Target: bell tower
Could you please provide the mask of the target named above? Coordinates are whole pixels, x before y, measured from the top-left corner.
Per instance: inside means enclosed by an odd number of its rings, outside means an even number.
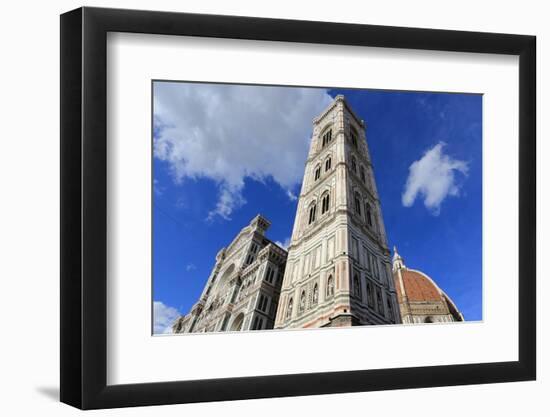
[[[370,157],[366,139],[364,122],[357,117],[343,96],[339,94],[326,110],[313,120],[313,132],[298,204],[275,323],[278,329],[398,323],[400,319],[384,225]]]

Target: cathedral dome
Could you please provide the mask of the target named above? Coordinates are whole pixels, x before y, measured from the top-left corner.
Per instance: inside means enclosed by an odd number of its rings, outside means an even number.
[[[435,283],[419,272],[414,270],[404,269],[401,272],[405,292],[410,302],[411,301],[441,301],[443,298],[438,287],[435,284]],[[400,292],[398,292],[398,296],[400,297]]]
[[[395,286],[403,323],[428,323],[452,321],[464,321],[464,318],[454,303],[442,289],[436,284],[434,280],[424,273],[420,271],[407,268],[404,263],[403,258],[397,253],[397,249],[394,246],[393,267],[393,275]]]

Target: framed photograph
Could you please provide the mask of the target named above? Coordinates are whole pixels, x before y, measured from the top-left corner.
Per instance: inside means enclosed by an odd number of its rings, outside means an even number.
[[[61,15],[61,401],[82,409],[104,408],[533,380],[536,376],[535,37],[531,36],[241,17],[94,8],[81,8]]]

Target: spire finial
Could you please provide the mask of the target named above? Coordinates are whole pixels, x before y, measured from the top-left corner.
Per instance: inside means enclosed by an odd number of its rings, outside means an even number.
[[[397,246],[396,248],[395,244],[393,248],[394,254],[392,259],[393,263],[393,270],[401,269],[405,267],[402,257],[399,254],[397,250]]]

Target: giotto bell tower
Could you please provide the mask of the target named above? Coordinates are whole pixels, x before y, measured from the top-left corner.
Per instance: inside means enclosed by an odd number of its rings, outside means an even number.
[[[313,133],[300,194],[274,328],[278,329],[399,323],[400,318],[384,224],[365,133],[365,123],[357,117],[344,98],[340,94],[326,110],[313,120]]]

